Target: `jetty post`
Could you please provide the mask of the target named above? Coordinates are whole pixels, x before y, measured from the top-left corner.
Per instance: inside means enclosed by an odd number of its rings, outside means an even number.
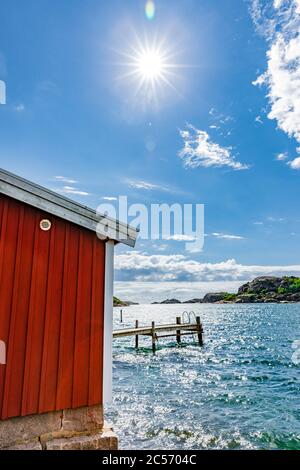
[[[176,339],[178,344],[182,343],[181,342],[181,332],[179,328],[177,331],[176,329]],[[181,317],[176,317],[176,324],[180,325],[181,323]]]
[[[203,346],[203,330],[200,317],[198,315],[196,318],[197,327],[197,331],[199,344],[201,346]]]
[[[135,348],[138,349],[139,345],[139,337],[138,333],[135,337]],[[140,321],[136,320],[135,324],[136,330],[139,326],[139,322]]]
[[[155,327],[155,323],[153,320],[152,323],[151,333],[152,339],[152,350],[154,354],[156,351],[156,342]]]

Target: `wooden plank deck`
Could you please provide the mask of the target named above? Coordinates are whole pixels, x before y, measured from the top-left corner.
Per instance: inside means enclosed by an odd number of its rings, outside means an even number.
[[[127,336],[144,335],[148,336],[148,335],[152,336],[152,327],[139,327],[137,328],[133,328],[116,330],[112,333],[114,338]],[[197,331],[198,325],[190,323],[192,324],[179,324],[181,325],[175,324],[155,325],[155,332],[157,333],[174,331],[179,330],[186,330]]]
[[[125,328],[113,331],[113,339],[118,338],[130,336],[135,336],[135,347],[138,348],[138,340],[139,336],[150,336],[152,339],[152,347],[154,353],[156,349],[156,343],[158,339],[172,336],[176,336],[177,343],[179,344],[181,341],[181,336],[190,335],[196,333],[198,337],[198,341],[201,346],[203,345],[203,337],[202,339],[203,328],[200,319],[200,317],[196,317],[196,323],[181,323],[181,317],[176,317],[176,324],[160,324],[156,325],[155,322],[152,322],[151,326],[147,326],[139,327],[136,319],[136,328]],[[166,334],[160,334],[162,333],[168,333]]]

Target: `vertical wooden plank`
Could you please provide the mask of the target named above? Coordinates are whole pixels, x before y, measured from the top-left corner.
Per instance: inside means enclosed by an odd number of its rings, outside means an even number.
[[[62,292],[64,268],[65,232],[65,223],[59,219],[52,220],[49,262],[49,271],[47,283],[46,315],[45,322],[43,353],[40,389],[39,406],[39,412],[47,412],[55,409],[56,405],[57,377],[59,348],[60,331]]]
[[[199,316],[197,316],[196,319],[197,327],[198,341],[200,346],[203,346],[203,328],[201,322],[201,320]]]
[[[14,210],[18,213],[18,225],[16,225],[15,229],[17,233],[16,256],[14,274],[13,290],[7,293],[11,298],[10,325],[7,346],[7,365],[5,373],[2,412],[2,418],[4,419],[9,416],[8,408],[10,407],[14,415],[18,415],[19,409],[18,404],[15,400],[15,395],[18,390],[14,382],[16,371],[19,365],[15,362],[18,345],[15,341],[16,325],[18,313],[18,304],[20,284],[23,276],[22,269],[21,257],[23,246],[24,217],[24,206],[17,207],[13,201],[10,207],[14,206]],[[9,393],[12,381],[12,394]]]
[[[68,223],[66,233],[64,261],[64,274],[61,319],[60,339],[59,344],[59,357],[57,387],[56,400],[56,409],[71,408],[72,404],[73,379],[74,363],[75,333],[76,312],[77,298],[78,270],[80,229]]]
[[[155,355],[156,349],[156,344],[155,327],[155,323],[156,322],[152,321],[152,334],[151,332],[152,340],[152,350]]]
[[[138,349],[139,347],[139,337],[138,333],[135,337],[135,348]],[[139,326],[139,322],[137,319],[135,323],[135,328],[138,328]]]
[[[181,342],[181,330],[179,329],[177,330],[176,331],[176,339],[178,344],[182,343]],[[176,322],[179,326],[181,323],[181,317],[176,317]]]
[[[10,329],[10,334],[9,343],[12,343],[13,347],[12,355],[9,356],[7,361],[9,374],[8,372],[6,376],[6,384],[4,402],[4,415],[7,417],[19,416],[21,413],[21,407],[23,382],[25,363],[26,339],[31,279],[33,253],[35,226],[35,211],[29,207],[23,206],[24,212],[24,221],[22,235],[19,231],[18,250],[17,257],[19,266],[18,273],[15,277],[16,284],[14,288],[12,312],[14,327]]]
[[[42,231],[39,226],[41,215],[37,212],[35,224],[35,241],[33,257],[33,264],[28,321],[24,382],[22,402],[22,415],[25,415],[37,413],[39,408],[39,397],[41,373],[43,346],[44,328],[48,272],[49,252],[51,231]]]
[[[94,236],[93,245],[92,288],[91,324],[90,341],[90,360],[89,383],[89,405],[100,403],[102,403],[103,379],[103,333],[104,311],[104,279],[105,257],[105,244],[95,237]]]
[[[11,318],[12,296],[14,281],[15,267],[17,247],[17,240],[19,216],[19,211],[17,207],[12,204],[8,198],[3,211],[2,219],[2,226],[0,246],[0,294],[1,304],[0,327],[0,332],[1,340],[6,343],[6,347],[7,355],[10,355],[11,351],[10,345],[8,344],[10,323]],[[1,418],[2,416],[3,399],[4,393],[5,375],[8,366],[7,364],[0,367],[0,394]]]
[[[74,374],[73,389],[72,406],[75,407],[85,406],[88,402],[89,374],[89,361],[91,310],[92,257],[92,239],[90,234],[81,230],[80,237],[79,266],[78,273],[78,284],[77,297],[76,320],[75,346],[74,355]]]

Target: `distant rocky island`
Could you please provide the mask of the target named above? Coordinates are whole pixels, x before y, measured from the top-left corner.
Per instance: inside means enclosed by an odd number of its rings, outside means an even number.
[[[273,276],[262,276],[256,278],[252,281],[244,284],[239,288],[237,293],[221,292],[208,293],[202,298],[196,298],[188,300],[182,302],[175,298],[167,299],[160,302],[154,302],[151,304],[184,304],[217,303],[225,304],[230,303],[295,303],[300,302],[300,278],[292,276],[277,277]],[[114,296],[113,301],[114,307],[125,307],[133,305],[138,305],[138,303],[130,301],[123,301]]]
[[[127,307],[133,305],[138,305],[138,303],[130,301],[123,301],[118,298],[114,296],[113,299],[113,306],[116,307]]]
[[[239,288],[237,293],[220,292],[216,293],[208,293],[202,298],[195,298],[182,302],[176,299],[168,299],[161,302],[153,302],[153,304],[179,304],[202,303],[287,303],[293,303],[300,302],[300,278],[292,276],[277,277],[273,276],[262,276],[254,279],[254,280],[243,285]]]

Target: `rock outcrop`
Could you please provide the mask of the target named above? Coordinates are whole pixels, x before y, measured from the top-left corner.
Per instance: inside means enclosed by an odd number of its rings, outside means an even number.
[[[202,298],[195,298],[181,303],[184,304],[217,303],[291,303],[300,302],[300,278],[292,276],[277,277],[273,276],[262,276],[256,278],[252,281],[244,284],[239,288],[237,293],[220,292],[216,293],[208,293]],[[153,303],[168,304],[180,304],[181,302],[176,299],[169,299],[162,302],[155,302]]]
[[[181,304],[181,302],[177,299],[169,299],[162,301],[161,304]]]
[[[125,307],[133,305],[137,305],[139,304],[131,301],[123,301],[116,297],[113,297],[113,306],[116,307]]]
[[[271,276],[261,276],[263,277],[258,277],[254,279],[254,280],[243,285],[239,288],[238,292],[239,296],[241,294],[249,293],[249,292],[258,294],[264,291],[271,293],[272,292],[277,292],[277,291],[281,284],[282,280],[282,278]]]
[[[220,293],[209,293],[205,295],[202,301],[204,303],[213,303],[221,301],[223,301],[225,296],[226,296],[226,293],[222,292]]]
[[[300,278],[292,276],[279,277],[271,276],[262,276],[254,279],[254,280],[243,285],[239,289],[235,301],[237,303],[277,303],[300,302]]]
[[[203,299],[197,298],[192,299],[187,301],[182,302],[185,304],[194,304],[203,303]]]

